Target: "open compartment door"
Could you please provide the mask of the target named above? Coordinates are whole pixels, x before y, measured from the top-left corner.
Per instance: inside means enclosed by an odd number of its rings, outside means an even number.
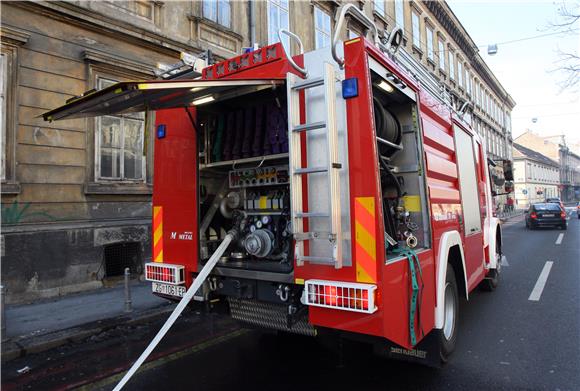
[[[146,111],[188,107],[220,100],[224,100],[253,92],[275,87],[284,83],[284,80],[264,79],[262,80],[221,80],[217,81],[195,80],[186,81],[182,80],[158,80],[131,82],[120,82],[104,89],[85,92],[82,96],[69,99],[66,104],[41,115],[46,121],[114,115]]]

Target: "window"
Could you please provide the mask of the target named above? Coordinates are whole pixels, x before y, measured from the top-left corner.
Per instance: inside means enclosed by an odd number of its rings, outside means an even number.
[[[211,20],[225,27],[231,28],[231,5],[229,0],[203,0],[202,12],[204,18]]]
[[[6,180],[6,168],[5,170],[6,162],[6,111],[7,107],[6,102],[8,80],[7,79],[8,72],[7,57],[3,52],[0,55],[0,155],[1,153],[0,180]]]
[[[431,28],[427,27],[426,28],[427,48],[427,58],[434,62],[434,58],[433,41],[433,31]]]
[[[348,32],[348,38],[349,40],[354,39],[358,37],[362,36],[362,34],[355,30],[349,29]]]
[[[132,113],[119,116],[104,116],[96,119],[96,178],[109,180],[143,181],[145,177],[144,138],[145,113]],[[102,78],[98,78],[97,85],[99,89],[105,88],[115,83],[115,81]]]
[[[467,94],[470,95],[471,95],[471,78],[468,70],[466,68],[465,72],[466,90]]]
[[[289,5],[288,0],[268,0],[268,44],[279,42],[278,31],[282,28],[289,29]],[[290,48],[289,42],[289,38],[287,35],[283,35],[282,40],[286,48]]]
[[[420,48],[421,48],[420,33],[420,19],[418,15],[414,12],[412,12],[412,42],[415,47]]]
[[[451,48],[449,48],[449,71],[450,79],[454,80],[455,78],[454,59],[454,54],[451,50]]]
[[[481,106],[481,91],[479,82],[476,81],[475,84],[476,89],[475,93],[475,97],[477,106]]]
[[[396,27],[401,27],[404,31],[404,24],[405,26],[404,19],[404,1],[402,0],[395,0],[395,15]]]
[[[439,64],[439,68],[442,70],[445,70],[445,57],[444,53],[445,53],[444,49],[444,45],[443,41],[439,38],[438,45]]]
[[[375,0],[373,1],[374,7],[374,11],[378,13],[379,15],[384,16],[385,16],[385,1],[383,0]]]
[[[462,63],[460,59],[458,59],[457,68],[457,75],[458,83],[459,87],[463,87],[463,68]]]
[[[315,48],[317,49],[325,47],[330,45],[331,33],[331,16],[317,7],[314,7],[315,31]]]

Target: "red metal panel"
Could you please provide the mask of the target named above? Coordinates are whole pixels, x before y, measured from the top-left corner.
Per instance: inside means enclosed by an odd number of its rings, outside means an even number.
[[[202,72],[202,78],[207,80],[218,79],[283,79],[285,80],[288,72],[303,76],[291,66],[284,53],[281,43],[277,43],[262,48],[255,51],[232,58],[204,68]],[[300,66],[303,66],[303,55],[293,56],[294,61]]]
[[[412,291],[411,289],[408,260],[404,259],[399,261],[383,265],[383,281],[381,287],[381,297],[384,309],[384,336],[390,340],[408,349],[412,348],[410,341],[409,324],[409,310]],[[423,287],[418,296],[419,309],[415,321],[415,331],[418,342],[423,336],[430,332],[434,326],[435,288],[435,261],[432,250],[426,250],[418,253],[423,279]]]
[[[185,265],[186,285],[191,285],[191,272],[197,271],[198,250],[197,245],[198,227],[197,204],[197,158],[196,133],[184,108],[161,110],[156,112],[156,125],[166,125],[166,138],[155,139],[154,171],[154,183],[153,206],[163,206],[163,263]],[[193,107],[192,112],[195,117]]]
[[[423,128],[424,140],[426,144],[432,146],[433,148],[438,149],[445,153],[449,154],[453,153],[454,149],[454,142],[453,137],[442,129],[436,122],[429,119],[425,118],[423,122]]]
[[[440,202],[452,202],[459,203],[460,199],[460,195],[458,190],[451,188],[438,185],[433,183],[428,185],[429,192],[431,201],[435,203],[435,205]]]
[[[456,164],[429,152],[426,152],[426,163],[428,175],[433,178],[452,181],[457,179],[457,168]]]

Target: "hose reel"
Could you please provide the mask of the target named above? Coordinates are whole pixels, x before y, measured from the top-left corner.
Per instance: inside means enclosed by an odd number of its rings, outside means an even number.
[[[373,108],[376,132],[376,136],[393,144],[400,145],[402,138],[401,125],[395,116],[387,109],[383,106],[377,97],[373,97]],[[379,153],[384,156],[390,157],[399,149],[380,143],[379,144]]]

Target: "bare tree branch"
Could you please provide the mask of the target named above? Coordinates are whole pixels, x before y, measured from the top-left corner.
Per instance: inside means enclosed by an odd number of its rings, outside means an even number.
[[[559,83],[561,91],[568,90],[575,92],[580,84],[580,55],[576,52],[563,51],[559,49],[557,51],[559,58],[556,62],[557,68],[553,71],[561,73],[563,78]],[[572,5],[562,2],[558,9],[559,20],[549,24],[549,29],[556,31],[561,31],[562,33],[574,36],[578,36],[578,24],[580,24],[580,1],[574,1]]]

